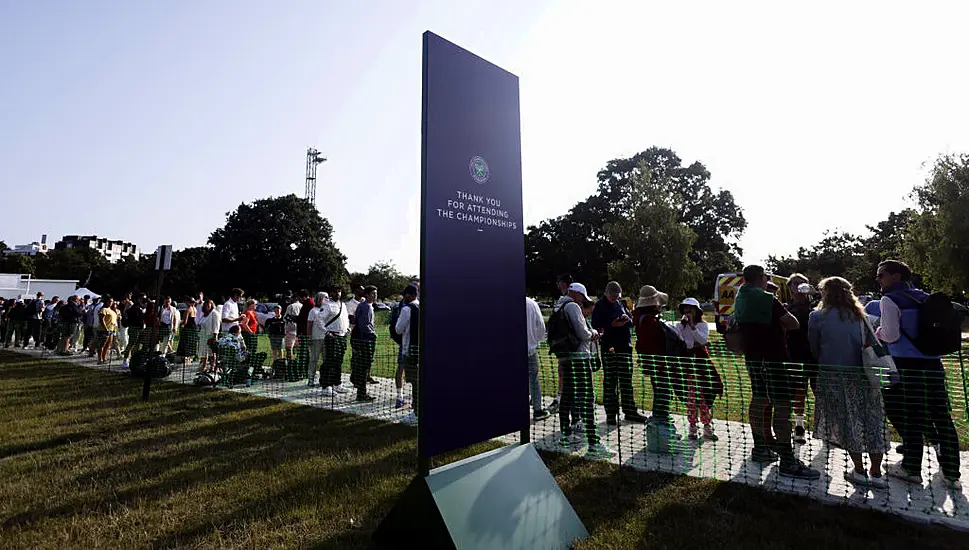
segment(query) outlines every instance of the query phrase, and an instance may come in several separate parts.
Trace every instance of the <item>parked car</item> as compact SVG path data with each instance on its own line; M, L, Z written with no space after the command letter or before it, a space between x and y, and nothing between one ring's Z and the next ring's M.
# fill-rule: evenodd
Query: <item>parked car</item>
M377 311L388 311L392 308L390 306L386 305L386 303L379 302L375 302L373 306L374 310Z
M255 308L258 324L260 328L264 327L265 321L270 318L274 317L274 308L279 304L272 302L267 302L263 303L257 303Z

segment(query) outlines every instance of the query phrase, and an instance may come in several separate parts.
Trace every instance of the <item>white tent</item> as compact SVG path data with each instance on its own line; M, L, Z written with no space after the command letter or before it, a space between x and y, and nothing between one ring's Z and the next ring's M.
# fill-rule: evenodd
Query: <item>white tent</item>
M92 299L99 298L100 295L84 287L76 289L73 294L81 298L87 295L91 296Z

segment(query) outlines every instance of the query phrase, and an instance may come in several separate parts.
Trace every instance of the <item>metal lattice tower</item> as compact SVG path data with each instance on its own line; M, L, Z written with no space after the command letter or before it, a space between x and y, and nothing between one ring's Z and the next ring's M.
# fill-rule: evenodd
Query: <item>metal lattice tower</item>
M327 160L319 151L311 147L307 149L306 162L305 198L315 205L316 187L316 179L317 165Z

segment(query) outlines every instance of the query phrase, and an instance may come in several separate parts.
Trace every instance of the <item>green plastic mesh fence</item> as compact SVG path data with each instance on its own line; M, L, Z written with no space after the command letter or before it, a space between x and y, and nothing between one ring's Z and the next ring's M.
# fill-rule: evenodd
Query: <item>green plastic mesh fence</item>
M610 461L625 468L681 474L738 482L834 502L849 503L925 519L947 521L969 528L969 498L955 481L969 472L969 415L965 351L932 361L896 358L893 373L859 365L809 365L749 360L728 350L722 337L711 330L709 345L678 356L641 355L610 350L552 356L543 342L529 359L529 392L532 409L531 440L538 448ZM3 327L4 346L28 346L30 353L123 375L141 374L152 355L167 355L174 367L163 381L244 392L389 421L417 424L413 406L418 392L416 349L403 354L387 332L386 312L378 312L375 341L334 334L321 339L292 335L221 336L192 328L158 334L159 344L151 350L152 330L124 329L113 336L75 325L45 323L39 327L13 323ZM141 389L138 377L132 391ZM503 439L517 441L517 433Z

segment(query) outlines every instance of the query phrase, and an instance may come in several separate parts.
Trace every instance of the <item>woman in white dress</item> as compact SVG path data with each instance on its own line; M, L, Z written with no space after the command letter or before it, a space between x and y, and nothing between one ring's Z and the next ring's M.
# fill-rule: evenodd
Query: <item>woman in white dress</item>
M196 316L196 321L198 329L198 347L197 354L200 359L200 369L205 371L210 358L213 358L212 365L214 368L215 364L212 350L209 344L210 340L216 337L219 327L219 315L216 309L213 301L210 299L205 301L200 311Z

